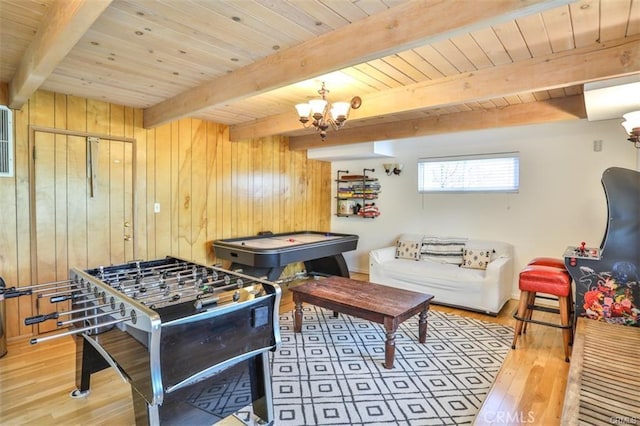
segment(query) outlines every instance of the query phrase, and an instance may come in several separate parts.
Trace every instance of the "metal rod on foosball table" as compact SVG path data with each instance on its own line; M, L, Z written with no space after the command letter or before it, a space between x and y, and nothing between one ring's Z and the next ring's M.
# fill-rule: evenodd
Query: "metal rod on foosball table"
M62 281L54 282L31 286L17 287L8 287L10 288L3 287L1 289L4 299L8 299L22 296L31 295L39 292L52 290L54 285L59 285L59 283L67 283L72 282L68 280L66 281ZM70 287L76 284L67 284L66 287Z
M38 293L37 294L55 290L59 290L66 289L79 286L78 285L78 283L74 281L67 281L66 283L62 284L54 284L47 286L49 287L34 289L32 290L34 294ZM38 297L43 297L40 295L38 295Z
M170 296L169 295L160 297L155 299L147 299L140 302L144 305L154 309L158 307L172 304L183 298L182 295L176 293Z
M107 279L103 279L103 282L113 287L119 287L138 283L142 281L157 279L162 278L162 274L154 273L150 274L140 274L136 275L126 274Z
M182 269L183 269L190 264L184 262L182 263L175 263L167 265L160 265L153 267L149 267L142 269L138 269L120 270L107 273L99 273L95 276L101 279L110 279L110 277L131 274L133 273L144 274L143 276L150 276L150 275Z
M103 323L99 324L98 326L94 325L89 326L78 329L71 330L66 332L56 334L42 337L34 338L30 340L30 344L35 344L54 339L70 335L78 334L87 331L95 329L97 327L105 327L134 319L130 316L125 318L124 318Z
M234 301L234 295L229 294L223 297L219 296L214 296L199 298L194 301L194 307L198 310L203 309L210 305L217 304L225 304Z
M196 297L186 301L193 301L195 309L202 309L209 305L220 303L226 303L234 301L235 295L233 294L228 294L223 297L219 296L214 296L210 293L199 292L201 293L193 293L179 298L174 298L174 300L164 300L150 301L156 303L143 302L147 305L152 309L161 308L170 305L174 302L183 298L195 295ZM206 297L199 298L199 296L210 296Z
M168 298L174 301L191 296L197 296L205 294L210 294L229 289L236 289L242 287L242 281L239 277L235 283L226 285L222 287L211 287L213 285L217 283L230 283L231 280L227 274L224 278L213 282L199 282L201 279L193 280L187 280L183 281L185 286L192 283L197 284L191 287L181 288L171 288L170 284L180 284L179 281L169 283L166 289L161 289L158 287L152 288L152 290L163 290L161 291L148 291L141 295L131 295L134 299L143 303L151 304L155 303L169 301L162 298ZM213 291L203 291L204 287L209 288ZM186 293L184 296L177 293ZM168 296L173 293L173 296Z
M145 288L149 289L160 288L164 285L165 287L169 285L179 283L179 279L176 277L163 278L161 277L145 277L148 278L154 278L156 281L147 281L135 279L136 280L127 280L119 282L117 287L121 291L127 292L125 291L137 290L140 288ZM187 280L183 280L184 284L188 282Z
M49 287L63 284L74 283L74 280L72 280L66 279L68 280L53 281L45 283L33 285L29 286L19 287L20 290L26 290L28 289L33 291L34 292L43 291L41 290L35 290L44 287Z
M215 283L203 283L203 286L209 288L210 286L211 290L202 291L202 294L213 294L228 290L244 288L255 284L259 281L250 280L245 282L242 278L238 278L232 283L229 275L225 275L224 280L218 280L217 283L223 282L227 285L216 287L211 287Z
M107 307L108 307L112 304L107 303L99 305L81 308L67 311L64 311L58 312L58 315L61 316L71 315L77 313L84 312L93 309L99 309Z
M57 319L61 316L66 316L81 312L85 312L90 310L97 309L105 308L110 306L110 303L101 305L72 310L68 311L54 312L49 313L25 318L24 323L26 325L32 325L40 323L52 319Z
M189 284L195 283L195 281L187 280L180 282L176 280L164 281L152 283L148 283L145 285L140 284L138 287L132 286L120 289L121 292L130 297L136 300L142 300L174 291L184 290L185 291L190 288ZM182 286L178 289L172 288L178 284ZM188 286L185 289L184 286Z
M173 289L168 292L157 292L145 293L144 296L133 297L134 299L147 306L152 306L156 303L161 302L175 302L182 299L196 298L200 295L205 294L199 287L194 286L190 287L177 289Z
M166 296L170 293L185 292L196 289L195 295L209 294L232 289L242 288L246 284L250 284L255 282L244 283L242 278L238 278L233 282L229 275L224 275L223 278L211 282L205 281L201 281L200 278L194 279L189 279L182 281L175 277L154 283L150 283L146 285L146 290L141 294L135 295L131 294L139 290L132 286L122 288L121 291L136 300L143 301L150 299L156 299L160 296ZM173 288L176 284L187 286L186 288ZM216 287L216 285L223 283L226 285ZM192 284L195 284L193 288L187 287ZM164 288L160 284L165 284ZM206 288L211 290L203 290Z
M58 321L57 326L59 327L73 323L80 322L91 319L95 319L101 317L114 314L124 314L124 312L120 310L112 310L114 311L102 312L92 315L85 316L63 321ZM101 324L98 324L93 327L101 326Z
M200 277L193 279L187 279L180 277L173 277L166 279L162 279L159 281L148 283L139 283L119 288L120 291L129 296L137 300L142 300L160 295L167 292L178 291L188 291L191 287L196 288L213 284L208 282L202 281ZM137 292L142 294L133 295ZM174 288L177 284L179 288ZM229 281L228 278L225 282Z
M244 283L241 278L239 278L234 282L232 284L230 280L225 280L226 285L217 287L213 287L213 293L229 290L236 288L242 288L244 284ZM229 276L225 276L225 278L227 277Z
M201 309L205 306L216 303L237 301L238 294L235 291L234 294L228 294L223 297L214 294L233 289L245 288L251 285L258 283L258 281L250 281L243 283L241 278L237 280L241 282L231 285L222 287L212 288L212 291L192 291L196 288L186 289L186 294L181 294L175 293L172 298L163 298L142 301L142 303L152 308L152 309L159 308L181 299L194 300L194 305L196 309ZM195 295L195 299L189 299L194 297Z
M203 289L212 283L198 283L199 279L195 281L195 285L190 287L175 289L168 288L169 292L162 291L150 292L144 294L144 296L140 296L134 297L134 299L146 305L154 308L170 304L182 299L192 300L201 296L210 295L231 288L235 289L239 288L237 283L222 287L211 287L211 291ZM230 280L227 275L224 279L220 280L220 282L229 282Z
M80 294L76 293L76 294L65 295L56 297L52 297L50 300L51 303L57 303L65 301L71 299L76 299L85 295L86 294ZM87 298L83 300L74 300L72 304L84 304L93 303L101 299L101 297L94 297L92 298Z
M184 268L176 272L176 276L165 277L161 276L168 271L164 271L162 275L156 271L152 274L147 274L142 276L132 277L125 279L118 280L117 282L113 281L109 282L112 284L116 284L120 287L129 287L133 284L134 285L143 284L138 282L138 281L156 277L160 280L176 280L183 279L188 277L192 280L196 280L199 278L205 278L211 275L216 279L217 277L217 272L213 270L209 271L206 267L202 267L199 272L194 269L188 269ZM186 274L182 274L183 271Z
M197 280L199 278L193 279L188 279L181 277L173 276L175 277L163 277L149 276L141 279L129 279L118 282L116 288L120 291L127 292L125 291L137 290L141 287L150 289L166 287L175 284L188 284ZM152 278L156 281L144 281L149 278Z
M64 289L66 290L55 291L57 292L45 293L41 293L37 295L38 298L42 298L51 297L68 294L69 292L70 291L75 292L73 291L77 291L80 289ZM71 287L73 286L68 286Z

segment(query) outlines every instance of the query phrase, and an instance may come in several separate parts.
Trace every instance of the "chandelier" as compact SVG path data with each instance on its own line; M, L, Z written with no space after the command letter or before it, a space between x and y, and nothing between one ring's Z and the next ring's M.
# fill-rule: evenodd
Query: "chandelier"
M628 140L634 144L636 148L640 149L640 110L623 114L623 118L626 119L621 124L625 129L629 137Z
M324 140L330 127L336 130L343 126L348 117L350 110L359 108L362 102L360 97L353 97L350 102L336 102L331 104L327 101L326 96L329 92L325 87L324 81L321 88L317 91L321 98L311 100L307 103L303 103L295 105L300 121L305 128L313 126L320 135L321 139Z

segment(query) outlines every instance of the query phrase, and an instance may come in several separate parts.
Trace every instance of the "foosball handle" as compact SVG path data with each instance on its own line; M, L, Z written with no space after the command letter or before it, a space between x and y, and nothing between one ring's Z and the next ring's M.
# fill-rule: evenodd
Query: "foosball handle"
M58 312L54 312L54 313L39 315L25 318L24 323L26 326L41 323L50 319L57 319L59 315Z
M4 294L4 298L6 299L23 296L32 294L32 290L31 289L27 290L18 290L14 288L12 288L8 290L5 290Z
M66 294L68 295L55 296L50 298L50 303L57 303L77 298L78 297L74 294Z

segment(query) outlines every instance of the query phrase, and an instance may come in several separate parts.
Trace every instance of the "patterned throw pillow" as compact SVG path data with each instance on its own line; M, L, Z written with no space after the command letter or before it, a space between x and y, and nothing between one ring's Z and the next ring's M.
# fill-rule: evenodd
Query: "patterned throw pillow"
M490 261L491 253L494 251L491 249L475 249L471 248L469 249L465 249L463 255L463 262L461 266L465 268L477 269L486 270L487 266Z
M422 241L421 254L421 259L443 263L461 265L463 261L463 250L465 246L466 238L426 237L425 237Z
M421 242L417 241L399 240L397 243L395 257L398 259L403 259L420 260L420 252Z

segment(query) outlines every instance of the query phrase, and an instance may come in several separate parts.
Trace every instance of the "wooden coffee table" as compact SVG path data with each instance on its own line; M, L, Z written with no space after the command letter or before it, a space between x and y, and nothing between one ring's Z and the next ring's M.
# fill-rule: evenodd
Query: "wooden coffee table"
M294 332L302 332L302 306L304 302L328 309L333 310L336 317L339 312L385 325L386 334L384 367L388 369L393 368L395 353L395 334L400 323L413 316L419 314L419 343L425 343L427 333L427 315L430 303L434 296L377 284L335 276L331 276L308 281L301 285L291 288L295 305L294 318Z

